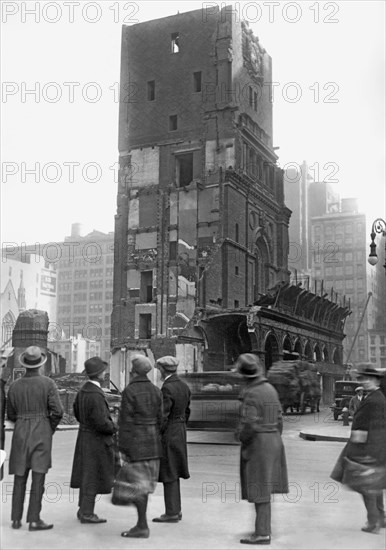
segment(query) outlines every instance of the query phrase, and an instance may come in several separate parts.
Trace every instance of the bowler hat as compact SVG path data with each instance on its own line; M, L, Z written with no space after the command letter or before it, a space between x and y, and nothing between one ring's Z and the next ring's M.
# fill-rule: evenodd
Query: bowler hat
M384 372L382 372L378 370L371 366L371 364L363 363L365 364L360 364L356 370L356 376L357 378L368 377L372 377L381 378L384 376Z
M257 377L262 374L262 367L258 358L258 357L253 354L249 353L244 353L246 354L241 354L238 358L236 362L236 368L239 373L245 377L250 378Z
M176 372L179 362L179 361L176 357L172 356L165 356L160 358L156 361L157 365L162 367L165 371L170 372Z
M30 346L20 355L19 360L20 364L27 368L37 368L43 365L47 360L47 356L41 350L38 346Z
M365 389L361 386L357 386L359 387L355 388L355 392L362 391Z
M83 373L88 375L90 377L96 376L101 373L107 368L108 364L108 363L104 361L99 357L96 356L89 359L85 361L84 365L85 369Z
M150 361L146 356L142 355L137 355L132 358L132 371L137 373L138 374L146 374L153 369Z

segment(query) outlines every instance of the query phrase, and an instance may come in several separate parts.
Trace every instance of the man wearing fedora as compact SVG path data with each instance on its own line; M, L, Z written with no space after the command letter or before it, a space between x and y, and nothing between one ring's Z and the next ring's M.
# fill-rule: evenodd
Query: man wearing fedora
M45 476L51 466L52 436L63 415L63 410L57 388L53 380L40 374L39 369L47 361L47 357L38 346L30 346L20 355L19 363L26 368L25 375L13 382L9 389L7 399L7 413L8 419L15 423L12 441L9 463L9 473L15 475L12 499L12 526L15 530L20 528L23 511L27 480L30 469L32 472L32 480L27 517L30 531L50 530L54 525L45 523L40 517L44 490Z
M356 377L366 393L353 418L350 438L338 459L331 476L334 480L344 483L345 470L348 466L345 457L355 462L385 467L386 461L386 400L380 388L381 380L384 374L376 370L371 363L361 363L356 370ZM386 476L376 491L367 492L364 488L361 492L367 512L367 524L362 527L362 531L373 534L378 534L381 528L386 528L386 520L383 499L383 491L386 487Z
M163 455L161 459L159 481L163 482L164 492L165 513L153 519L154 522L165 523L176 523L182 519L180 485L180 478L186 479L190 477L188 466L186 432L186 426L190 413L190 399L191 393L188 385L179 378L176 373L179 362L174 356L164 356L156 361L156 365L160 372L163 381L162 390L164 415L163 420L163 425L161 430L162 438Z
M94 512L96 494L107 494L111 492L114 476L114 455L113 436L117 430L111 417L107 400L102 388L104 381L104 375L108 364L98 357L94 357L87 360L84 364L88 379L78 392L74 402L74 414L79 423L79 428L73 462L70 487L79 489L79 508L77 516L81 523L94 524L105 523L106 519L99 518Z
M256 513L254 534L239 541L245 544L271 544L271 493L288 493L287 467L284 447L281 436L283 426L281 405L276 391L264 376L264 371L259 359L255 354L247 353L239 356L236 365L236 369L245 379L246 385L241 394L240 419L237 435L241 443L240 463L241 495L242 499L255 504Z

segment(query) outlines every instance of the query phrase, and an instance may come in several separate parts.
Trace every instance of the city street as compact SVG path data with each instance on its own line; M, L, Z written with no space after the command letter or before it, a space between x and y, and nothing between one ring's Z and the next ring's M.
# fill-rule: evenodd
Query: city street
M108 520L104 525L82 525L76 520L77 492L68 487L77 431L60 429L54 436L53 467L47 477L46 492L43 503L42 517L45 521L54 523L53 531L29 533L23 517L23 527L18 531L12 530L10 519L12 480L6 463L2 489L1 536L3 550L20 549L118 549L130 547L149 549L209 549L218 548L225 549L242 548L238 539L253 530L254 514L252 505L239 499L239 479L238 475L239 449L229 433L207 432L189 432L189 454L191 478L182 482L183 520L177 524L153 524L150 519L163 513L162 484L158 485L156 492L151 496L148 511L150 539L129 541L120 537L121 531L133 526L136 520L135 508L116 507L111 504L109 495L101 496L96 505L96 513ZM329 409L324 409L319 415L285 416L284 436L291 488L290 495L274 495L271 549L357 549L380 550L385 547L385 529L378 535L362 533L360 528L365 522L365 508L358 494L347 491L330 479L329 474L344 443L335 441L307 441L299 437L300 430L339 431L339 423L332 421ZM7 430L5 450L9 451L12 432ZM211 444L192 443L201 439ZM348 430L341 426L343 434Z

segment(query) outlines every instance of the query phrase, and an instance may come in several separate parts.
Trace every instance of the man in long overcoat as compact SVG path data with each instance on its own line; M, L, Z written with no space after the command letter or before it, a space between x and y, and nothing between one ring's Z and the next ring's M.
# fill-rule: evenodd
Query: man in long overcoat
M162 393L148 378L146 374L152 370L150 360L144 356L137 356L132 359L132 368L130 381L123 392L119 420L119 448L122 453L124 461L122 468L126 491L131 494L126 503L132 503L137 507L138 519L137 525L127 531L122 532L120 536L135 538L149 538L149 531L146 514L149 494L154 492L158 481L160 460L162 452L160 434L163 417L162 412Z
M372 466L386 466L386 400L380 388L380 384L384 374L376 370L371 363L363 363L358 365L357 376L358 380L363 387L366 393L353 418L350 437L340 456L331 476L335 481L344 482L345 469L347 465L344 456L355 462L366 462ZM386 527L386 520L383 499L383 491L386 487L386 481L381 483L377 490L370 493L365 490L361 492L367 512L367 523L361 530L373 534L378 534L381 527Z
M240 543L251 544L270 544L271 526L271 493L288 493L288 484L286 460L284 447L281 436L282 430L282 416L281 405L276 391L263 375L263 368L257 356L248 353L240 355L236 364L237 370L246 379L246 386L241 393L240 420L238 431L238 436L241 443L240 470L242 499L255 504L256 516L254 534L247 538L241 539Z
M163 482L164 492L165 513L158 517L153 519L154 522L169 523L176 523L182 519L181 505L180 478L186 479L190 477L188 466L186 432L186 426L190 413L190 401L191 393L189 387L176 374L179 360L172 356L167 356L157 359L156 364L160 371L163 382L162 388L164 416L162 430L162 439L163 455L161 459L159 481Z
M81 523L88 523L92 524L105 523L107 519L99 518L94 512L96 494L107 494L111 492L114 478L114 455L113 436L117 430L111 417L107 400L101 386L104 382L104 373L108 364L98 357L92 357L85 362L85 372L89 379L80 389L75 399L74 406L74 414L79 423L79 429L76 444L70 484L72 488L79 488L79 508L77 516Z
M40 375L39 369L48 359L38 346L30 346L20 355L19 363L26 368L25 375L13 382L9 389L7 399L7 413L8 419L15 423L12 441L9 463L9 474L15 474L12 501L12 526L15 530L20 528L23 511L27 480L30 469L32 473L32 480L27 517L30 532L51 529L54 525L45 523L40 517L44 491L45 475L51 467L52 436L63 415L63 410L57 388L53 380L45 376Z

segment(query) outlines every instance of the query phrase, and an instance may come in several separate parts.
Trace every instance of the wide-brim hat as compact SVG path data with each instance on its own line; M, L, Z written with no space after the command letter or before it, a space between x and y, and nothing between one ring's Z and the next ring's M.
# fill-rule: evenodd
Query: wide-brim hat
M355 374L357 378L368 377L382 378L386 374L385 373L378 370L371 366L371 365L364 364L362 365L358 365L357 369L355 369Z
M172 356L166 356L159 358L156 362L157 366L161 366L165 371L170 372L176 372L177 368L179 364L179 360L176 357Z
M254 378L262 375L263 370L261 366L260 362L257 356L253 354L249 353L244 353L246 354L241 354L238 358L236 362L236 367L237 371L243 376L249 378Z
M20 364L26 368L37 368L43 365L47 360L47 355L41 351L41 349L37 346L30 346L19 356L19 360Z
M84 365L85 369L83 373L90 377L95 376L96 376L104 371L108 367L108 363L104 361L99 357L96 356L89 359L85 361Z
M132 371L137 373L138 374L146 374L152 370L152 366L150 361L149 358L143 355L137 355L133 357L131 361L132 365Z

